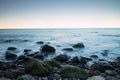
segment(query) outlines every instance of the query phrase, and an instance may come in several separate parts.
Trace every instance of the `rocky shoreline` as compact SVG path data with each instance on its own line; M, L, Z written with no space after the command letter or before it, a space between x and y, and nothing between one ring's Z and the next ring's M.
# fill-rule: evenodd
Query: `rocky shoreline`
M0 80L120 80L120 57L117 57L116 60L112 61L113 62L104 60L103 59L95 62L90 66L89 67L87 63L93 59L94 58L98 58L98 56L96 55L91 55L90 58L88 58L80 56L76 56L72 58L69 56L65 54L61 54L56 56L50 60L46 60L43 58L47 55L52 54L54 55L56 53L56 49L52 46L48 44L44 44L42 43L44 42L37 42L38 44L43 44L41 48L40 46L40 50L31 54L30 55L31 49L24 49L23 53L25 54L23 55L18 56L14 53L18 52L16 47L8 47L7 51L5 53L5 57L6 61L0 61ZM84 44L82 43L77 43L72 46L72 48L65 48L62 50L69 51L73 51L73 48L85 48ZM106 50L101 53L103 56L107 56L109 51L107 50Z

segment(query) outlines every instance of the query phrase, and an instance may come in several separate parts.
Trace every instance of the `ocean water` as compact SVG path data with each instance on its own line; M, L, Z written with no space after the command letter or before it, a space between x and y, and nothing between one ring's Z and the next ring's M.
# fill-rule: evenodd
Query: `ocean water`
M76 29L72 29L70 28L68 29L24 29L4 30L0 30L0 59L4 59L4 55L8 47L13 46L18 48L18 52L16 52L17 55L21 55L24 54L23 51L25 49L32 49L32 52L35 52L40 50L41 44L36 44L36 42L41 41L42 41L46 44L48 44L53 46L56 48L56 52L54 55L50 56L47 57L47 59L53 58L55 56L61 54L66 54L72 57L77 56L91 57L89 56L94 54L97 55L98 55L99 59L113 60L117 57L120 56L120 30L118 27L117 29L113 28L109 29L110 28L105 29L101 28L102 29L93 28L89 29L91 28L82 29L80 28ZM85 46L85 48L81 49L74 49L74 51L69 52L61 50L64 48L71 48L73 44L79 43L77 42L82 42ZM108 56L103 56L101 53L105 50L109 50L109 52Z

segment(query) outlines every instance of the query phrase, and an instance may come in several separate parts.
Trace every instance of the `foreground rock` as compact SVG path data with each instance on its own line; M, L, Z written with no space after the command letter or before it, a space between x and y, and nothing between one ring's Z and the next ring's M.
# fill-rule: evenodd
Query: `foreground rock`
M1 79L0 77L0 80L12 80L7 78L2 77Z
M78 44L74 44L73 47L76 48L84 48L85 47L83 43L76 43Z
M88 80L105 80L105 78L101 76L93 76L87 79Z
M17 80L37 80L35 79L30 75L24 75L19 77L18 76Z
M61 77L66 78L74 78L79 79L77 78L82 79L86 79L88 76L87 72L84 70L80 68L73 66L67 66L63 68L63 70L62 68L60 72L61 76Z
M43 45L41 49L42 52L53 52L53 53L57 50L55 48L49 45Z
M65 62L69 60L70 57L66 55L62 54L59 55L54 58L54 59L61 62Z
M28 61L25 66L25 72L31 74L32 75L41 76L41 77L50 75L51 67L47 64L39 60L35 59L32 59Z
M17 58L17 55L12 53L8 51L7 51L5 55L5 58L8 60L13 60Z

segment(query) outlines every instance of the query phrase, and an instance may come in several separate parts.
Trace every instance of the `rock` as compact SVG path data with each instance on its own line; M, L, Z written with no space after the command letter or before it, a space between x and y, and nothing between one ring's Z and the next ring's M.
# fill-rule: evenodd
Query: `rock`
M42 52L53 52L53 53L57 50L55 48L49 45L43 45L41 49Z
M120 57L117 57L116 61L119 62L120 62Z
M99 62L95 62L95 63L91 65L90 70L95 71L97 70L101 72L105 72L105 70L109 69L113 69L111 64L106 61L97 61Z
M4 70L8 69L8 67L4 62L0 62L0 70Z
M61 67L59 63L60 62L58 62L55 60L51 60L47 61L44 61L53 68L60 68Z
M112 70L107 70L104 72L111 76L116 76L118 73L116 71Z
M61 62L65 62L69 60L70 57L66 55L62 54L59 55L54 58L54 59Z
M77 55L75 58L74 56L71 60L72 63L80 63L80 59Z
M31 52L33 50L29 49L25 49L24 52L27 53Z
M15 47L8 47L7 51L8 50L17 50L17 48Z
M73 48L65 48L61 50L68 51L73 51Z
M107 56L109 51L110 50L105 50L101 53L103 56Z
M15 79L19 76L24 74L24 72L17 69L9 69L5 71L5 77L8 78L13 79L14 78Z
M7 51L5 55L5 58L8 60L13 60L17 58L17 55L12 53L8 51Z
M1 77L0 80L12 80L4 77Z
M105 80L105 78L101 76L93 76L91 77L90 77L86 80Z
M97 59L99 57L96 55L92 55L89 57Z
M35 59L32 59L28 61L25 66L25 72L29 74L42 77L50 75L51 69L51 67L47 64L39 60Z
M108 77L107 75L106 80L120 80L120 79L115 77L109 76Z
M17 80L37 80L35 78L30 75L25 75L18 77Z
M37 54L33 56L34 58L42 60L44 59L44 56L41 54Z
M80 59L80 63L84 63L85 65L88 61L92 60L92 59L84 57L81 56Z
M66 78L73 78L86 79L88 76L87 72L84 70L78 67L72 66L65 66L67 67L63 67L63 70L62 68L60 72L61 76L61 77Z
M72 46L75 48L84 48L85 47L83 43L78 43Z
M39 44L44 44L44 42L42 41L39 41L35 43Z

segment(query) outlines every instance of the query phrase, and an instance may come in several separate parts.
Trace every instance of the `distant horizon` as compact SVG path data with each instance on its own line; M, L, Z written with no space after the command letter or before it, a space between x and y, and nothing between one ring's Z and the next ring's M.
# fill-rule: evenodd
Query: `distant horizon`
M38 28L120 28L120 4L120 0L0 0L0 29L18 29L23 28L21 29Z

